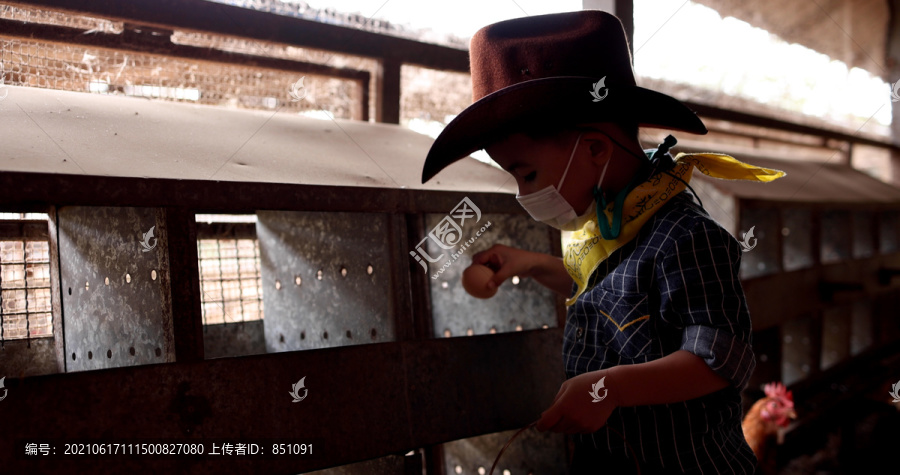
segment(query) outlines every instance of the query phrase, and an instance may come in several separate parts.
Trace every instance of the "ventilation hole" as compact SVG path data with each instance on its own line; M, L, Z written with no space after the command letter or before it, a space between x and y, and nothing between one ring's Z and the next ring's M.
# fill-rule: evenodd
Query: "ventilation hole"
M352 339L352 334L350 330L347 330L346 333L346 337Z
M324 337L324 339L328 339L328 333L326 330L323 335Z
M300 276L295 276L295 282L296 286L301 286L302 280Z
M70 286L68 289L68 294L71 295L72 293L72 289Z
M108 287L109 283L109 279L107 276L104 280L106 286L107 285Z
M280 334L279 337L279 341L282 343L284 343L284 338L283 334Z
M462 467L460 465L456 465L454 469L455 473L460 474L462 473Z
M373 340L376 339L377 333L375 328L371 329L371 337Z
M135 351L134 347L130 347L129 350L130 355L133 356L135 355Z
M125 279L127 283L129 283L131 282L131 278L130 273L126 273Z
M323 272L320 268L320 270L318 270L316 275L318 280L320 280L320 282L323 278Z
M89 351L88 354L88 359L92 359L92 351Z
M544 324L543 326L542 324L542 329L547 329L550 327L546 324Z
M451 337L451 331L449 329L445 329L443 333L444 335L444 337Z
M301 336L301 340L305 339L305 331L301 331L300 338Z
M484 467L480 466L479 466L477 470L478 474L480 475L484 475L486 472Z
M374 269L372 265L368 265L367 268L367 273L368 275L372 275L374 271Z
M443 282L442 281L441 286L443 289L447 289L449 286L447 282Z
M151 271L151 279L155 281L157 277L157 273L155 269Z
M346 277L347 275L347 268L342 266L340 270L342 277Z
M506 469L503 470L503 475L511 475L511 474L510 470Z
M72 359L73 361L76 360L76 355L73 351L72 355Z
M161 353L161 349L157 347L155 350L155 353L157 357L160 357L162 352Z
M111 358L112 352L111 354L111 349L108 349L107 353L107 357L108 359Z
M517 330L515 331L522 331L523 329L522 325L517 325L515 329Z
M494 334L498 333L497 332L496 328L495 327L491 327L489 331L489 333Z
M517 276L513 276L511 280L512 284L514 285L518 285L520 282L520 278Z
M275 286L276 290L280 290L281 287L280 280L276 280L275 282Z
M466 334L467 336L471 336L474 335L474 332L472 328L468 328L470 329L467 329Z

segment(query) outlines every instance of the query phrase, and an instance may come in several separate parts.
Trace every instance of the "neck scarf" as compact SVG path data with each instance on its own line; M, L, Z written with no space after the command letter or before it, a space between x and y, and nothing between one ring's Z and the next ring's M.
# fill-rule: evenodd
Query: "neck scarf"
M615 239L603 239L596 217L590 220L579 230L574 232L564 251L564 265L578 287L575 295L566 301L567 306L571 306L586 289L590 277L603 261L612 253L633 239L644 224L671 198L685 189L691 178L694 167L707 176L724 179L769 182L786 175L783 171L764 168L741 162L728 155L713 153L679 153L674 160L674 165L669 171L674 177L664 173L657 173L633 188L625 198L621 210L622 222L621 231ZM605 220L612 218L615 202L610 202L603 211Z

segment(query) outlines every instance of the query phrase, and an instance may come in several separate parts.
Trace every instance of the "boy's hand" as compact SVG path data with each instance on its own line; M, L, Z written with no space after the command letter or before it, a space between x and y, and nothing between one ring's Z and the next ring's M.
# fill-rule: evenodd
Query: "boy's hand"
M514 276L525 277L530 277L532 269L540 256L536 253L499 244L495 244L491 248L473 255L472 260L474 264L480 264L491 268L494 272L494 276L488 284L488 288L492 290L498 287L507 279Z
M600 370L582 374L565 381L562 385L553 403L542 415L535 428L541 431L547 430L569 434L578 433L592 433L603 427L611 413L618 405L615 385L609 379L607 370ZM602 388L597 384L605 377ZM603 399L594 403L594 399ZM597 398L591 394L597 394Z

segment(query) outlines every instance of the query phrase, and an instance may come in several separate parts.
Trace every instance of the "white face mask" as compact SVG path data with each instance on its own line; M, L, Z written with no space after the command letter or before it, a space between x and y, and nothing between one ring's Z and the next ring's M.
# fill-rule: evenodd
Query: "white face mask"
M563 175L557 187L550 185L543 189L527 195L517 195L516 198L519 203L529 214L532 218L558 229L566 231L574 231L582 228L586 222L592 218L596 211L596 204L595 199L584 213L578 215L573 208L558 191L564 181L583 133L579 134ZM598 185L601 185L611 158L604 166Z

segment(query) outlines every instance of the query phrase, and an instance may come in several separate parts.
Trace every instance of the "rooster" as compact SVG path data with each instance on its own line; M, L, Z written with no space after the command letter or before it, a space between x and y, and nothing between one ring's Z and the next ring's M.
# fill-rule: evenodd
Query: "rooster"
M779 429L787 427L792 419L797 418L791 391L787 391L785 386L780 383L769 383L764 386L765 397L759 400L752 406L743 419L742 426L744 436L759 461L760 468L762 473L774 473L776 468L776 460L773 453L774 439L777 434L780 443L782 434Z

